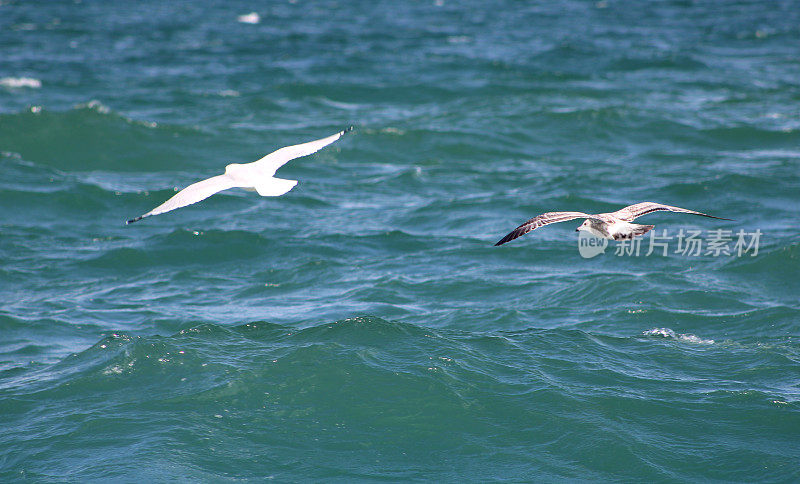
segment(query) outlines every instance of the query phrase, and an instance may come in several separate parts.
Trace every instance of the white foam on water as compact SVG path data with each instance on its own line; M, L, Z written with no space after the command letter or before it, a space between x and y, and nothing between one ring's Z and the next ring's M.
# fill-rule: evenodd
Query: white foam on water
M83 108L90 109L102 114L107 114L111 112L110 108L104 105L98 100L90 100L89 102L75 105L76 108Z
M668 328L654 328L643 332L643 335L648 336L660 336L666 338L674 339L699 344L713 344L716 342L712 339L703 339L693 334L683 334L677 333L673 330Z
M42 84L41 80L35 78L25 77L4 77L0 79L0 86L8 88L41 88Z
M241 15L237 17L238 22L243 23L252 24L256 24L260 23L261 18L257 12L252 12L247 14Z

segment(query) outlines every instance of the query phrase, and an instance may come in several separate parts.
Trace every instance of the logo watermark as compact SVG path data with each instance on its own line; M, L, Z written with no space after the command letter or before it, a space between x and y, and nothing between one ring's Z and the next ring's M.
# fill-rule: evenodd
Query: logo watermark
M680 229L677 234L669 236L665 228L660 235L653 229L646 237L638 237L618 241L614 251L614 256L649 256L653 254L664 256L675 254L687 257L709 256L716 257L724 256L737 257L749 256L754 257L758 254L760 240L762 233L759 229L753 232L748 232L741 230L735 233L730 230L721 229L709 230L704 233L700 230L688 230ZM582 258L591 258L605 252L608 245L609 239L599 239L588 233L581 231L578 238L578 249Z
M610 239L598 238L585 231L580 231L578 237L578 247L580 256L584 258L592 258L602 253L604 254Z

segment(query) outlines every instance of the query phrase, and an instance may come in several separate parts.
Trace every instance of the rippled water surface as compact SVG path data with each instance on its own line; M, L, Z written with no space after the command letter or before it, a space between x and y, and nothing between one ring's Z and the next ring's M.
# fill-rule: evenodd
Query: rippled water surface
M253 480L608 481L800 481L800 108L800 9L795 1L529 2L426 1L134 2L4 0L0 13L0 481ZM327 136L351 124L357 129L321 152L284 165L277 176L301 181L285 196L270 198L232 189L193 206L124 226L124 221L154 208L182 187L219 173L227 163L252 161L277 148ZM556 210L607 212L647 199L734 219L727 221L660 212L640 219L657 227L642 239L640 255L620 254L626 245L613 241L595 258L582 258L575 229L581 220L549 226L497 248L497 240L533 215ZM679 252L678 232L699 232L703 247L698 255ZM760 235L757 249L737 253L738 232ZM710 250L714 233L729 237L727 253ZM669 250L645 254L666 230Z

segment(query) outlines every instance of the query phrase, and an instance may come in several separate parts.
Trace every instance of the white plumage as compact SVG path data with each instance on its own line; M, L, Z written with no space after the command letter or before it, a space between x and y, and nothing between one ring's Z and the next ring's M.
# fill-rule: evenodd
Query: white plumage
M331 136L318 140L296 145L281 148L254 162L243 164L232 163L226 166L224 174L212 177L193 184L183 189L165 202L147 213L126 222L130 224L147 217L164 213L201 201L220 191L232 188L242 188L256 191L262 196L278 196L289 192L299 181L273 177L277 169L293 159L315 153L324 147L336 141L343 135L352 130L351 126Z

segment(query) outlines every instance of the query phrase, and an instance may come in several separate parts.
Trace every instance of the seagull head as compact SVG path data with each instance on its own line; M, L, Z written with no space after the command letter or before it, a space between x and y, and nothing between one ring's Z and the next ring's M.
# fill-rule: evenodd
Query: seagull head
M585 231L589 231L590 229L590 220L586 219L580 226L576 228L576 232Z

